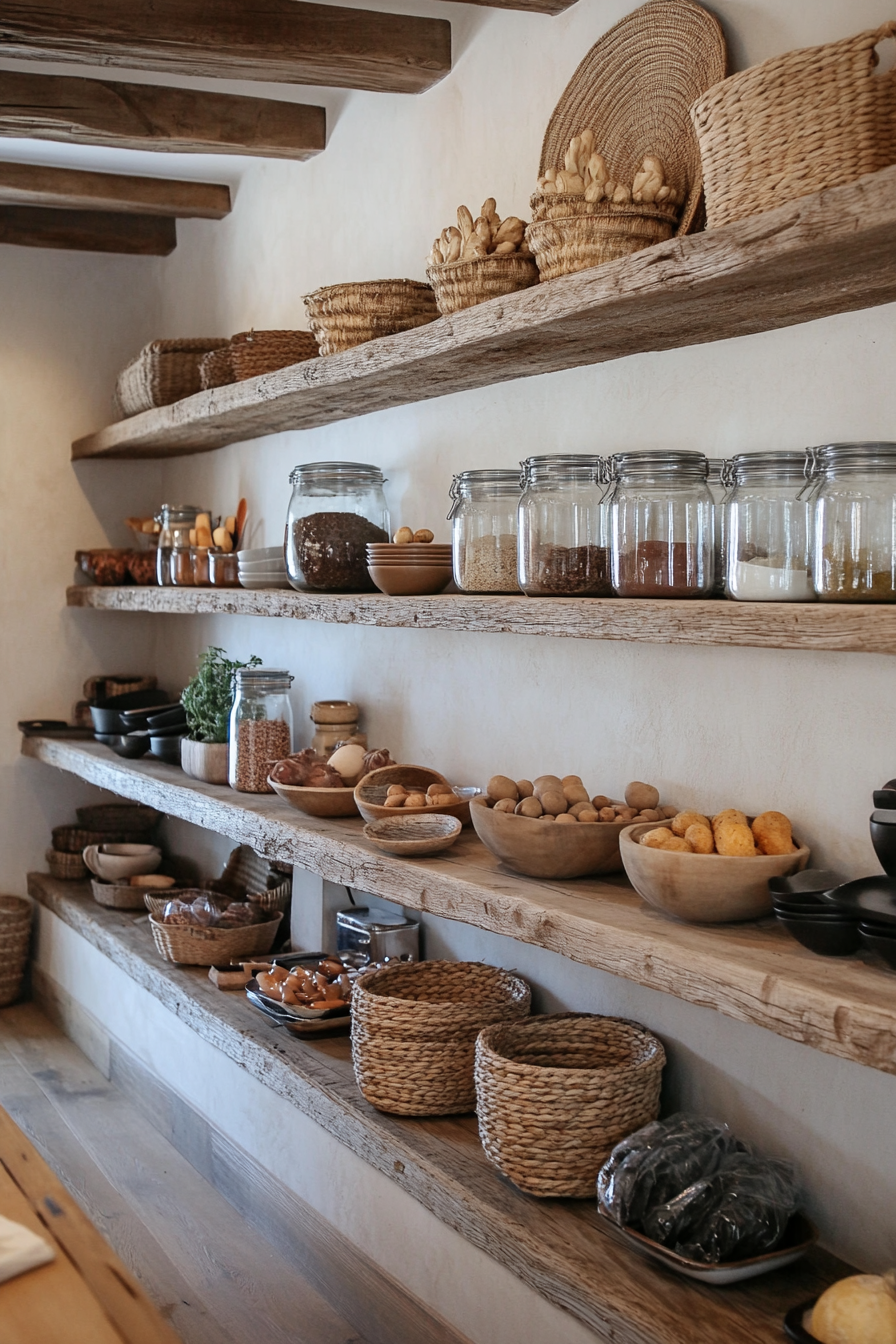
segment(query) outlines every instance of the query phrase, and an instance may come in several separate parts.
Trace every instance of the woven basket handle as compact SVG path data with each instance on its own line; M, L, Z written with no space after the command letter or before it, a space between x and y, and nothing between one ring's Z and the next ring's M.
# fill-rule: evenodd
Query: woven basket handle
M869 34L870 44L870 53L872 57L872 72L878 63L876 48L882 41L896 39L896 21L888 21L880 26L876 31L872 30ZM896 78L896 64L879 77Z

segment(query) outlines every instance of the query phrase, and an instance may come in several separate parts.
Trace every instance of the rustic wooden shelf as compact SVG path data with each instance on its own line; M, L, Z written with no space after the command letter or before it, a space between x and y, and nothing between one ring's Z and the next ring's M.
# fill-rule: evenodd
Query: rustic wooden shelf
M271 1029L241 995L216 991L204 970L171 966L158 958L144 918L101 908L91 899L87 885L57 881L43 874L29 874L29 894L76 931L192 1029L270 1089L285 1098L459 1234L513 1272L543 1297L568 1311L602 1338L621 1344L693 1344L693 1340L724 1340L726 1344L779 1344L783 1314L794 1304L811 1298L849 1268L818 1250L794 1268L721 1291L704 1288L655 1268L618 1243L598 1220L593 1201L536 1200L519 1193L487 1163L478 1140L475 1117L412 1120L380 1114L363 1100L354 1082L347 1039L305 1042Z
M896 165L845 186L810 196L729 226L659 244L633 256L487 302L409 332L374 340L347 352L308 361L237 384L200 393L172 405L140 414L74 442L73 459L183 456L282 431L310 428L395 406L547 372L603 362L639 352L665 350L779 328L896 300Z
M149 759L127 763L99 743L47 738L22 738L23 754L74 774L123 797L143 802L331 880L403 905L549 949L571 959L763 1028L822 1051L896 1075L896 982L891 972L858 960L829 962L803 949L770 919L758 924L702 927L677 923L650 909L633 893L624 876L605 881L582 879L568 884L540 882L511 874L468 830L446 855L409 861L381 854L363 838L361 819L331 820L305 817L274 796L241 794L187 778L180 769Z
M165 614L220 614L251 615L354 625L519 634L569 638L709 646L740 646L806 650L896 654L896 604L751 603L703 601L498 597L458 594L404 598L370 595L300 593L296 591L124 586L106 587L79 585L67 589L67 606L108 611Z

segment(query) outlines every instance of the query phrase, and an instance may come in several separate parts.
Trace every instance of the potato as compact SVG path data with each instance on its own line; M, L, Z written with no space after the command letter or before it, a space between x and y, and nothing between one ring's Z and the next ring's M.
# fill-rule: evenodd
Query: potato
M659 802L659 791L651 785L635 781L626 786L624 794L626 803L637 811L656 808Z
M654 809L643 809L636 819L646 821L658 821L663 819L659 811Z
M545 812L539 819L539 821L544 822L554 822L555 818L552 814Z
M553 789L542 793L539 800L545 812L557 816L566 813L567 809L567 801L561 790Z
M530 797L534 795L534 786L532 781L524 779L516 781L516 785L520 799Z
M640 836L640 844L650 848L657 848L662 850L688 853L693 852L690 845L686 839L676 836L667 827L661 827L646 832Z
M531 818L537 818L541 817L543 810L541 803L533 796L529 796L522 799L516 804L515 811L518 815L522 815Z
M407 796L408 790L402 784L393 784L388 786L387 791L387 797L398 796L404 797Z
M569 806L568 810L570 815L577 817L585 810L594 810L589 802L576 802Z
M592 797L591 801L594 808L599 812L602 808L612 806L612 801L604 795L597 795Z
M761 814L753 821L751 829L756 845L762 854L771 855L789 854L795 851L796 847L792 839L791 823L784 813L769 811Z
M496 801L504 799L509 799L515 802L519 800L519 793L516 783L507 776L495 775L488 781L487 790L490 797Z
M593 808L587 807L577 813L576 818L579 823L590 824L599 822L599 815Z
M541 798L541 795L546 791L552 790L562 792L562 782L556 775L545 775L537 777L533 782L533 786L534 796Z
M667 805L659 809L665 819L670 819L677 815L679 809L675 806Z
M582 802L591 802L587 791L582 785L574 784L565 784L562 791L568 802L571 804Z
M637 815L635 808L630 807L628 808L614 808L615 820L632 823Z
M615 809L612 807L602 807L598 813L600 822L615 822L617 819Z
M711 829L698 823L687 828L684 837L695 853L702 854L710 854L715 852L715 843Z
M399 808L404 806L406 796L403 792L402 794L391 794L385 798L384 806L388 808Z
M757 852L752 833L748 825L731 820L727 820L720 823L713 822L713 834L717 851L721 855L740 857L750 857L755 856Z
M509 798L503 798L496 802L493 809L495 812L512 813L515 811L516 805L515 801Z
M577 826L577 819L566 813L555 817L556 822Z
M404 800L404 807L425 807L427 804L427 799L425 794L421 792L410 792Z
M711 830L711 824L707 817L693 810L685 810L675 815L672 819L672 832L679 836L684 836L687 830L691 825L700 824Z
M581 786L583 782L580 776L576 775L567 775L562 778L561 782L564 787L568 785L577 785Z

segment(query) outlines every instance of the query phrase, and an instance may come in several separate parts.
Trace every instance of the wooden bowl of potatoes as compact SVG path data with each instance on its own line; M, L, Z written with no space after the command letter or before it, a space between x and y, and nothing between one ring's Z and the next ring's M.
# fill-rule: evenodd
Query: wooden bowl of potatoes
M391 765L371 772L362 778L355 787L354 798L359 812L367 823L398 816L441 814L457 817L463 825L470 825L470 799L457 796L444 776L433 769L411 765Z
M796 840L791 841L793 848L787 853L730 854L689 852L649 846L641 843L641 837L652 830L665 829L675 834L676 818L660 823L637 823L624 829L620 838L620 852L625 871L635 890L650 905L685 922L716 924L757 919L769 914L772 908L768 884L769 878L789 876L805 868L810 856L809 848ZM752 827L758 818L746 817L746 825Z

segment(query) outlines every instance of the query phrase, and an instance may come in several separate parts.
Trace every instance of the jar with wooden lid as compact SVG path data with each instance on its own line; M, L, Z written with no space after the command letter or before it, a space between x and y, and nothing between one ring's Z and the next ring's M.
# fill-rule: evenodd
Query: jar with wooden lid
M316 702L312 705L310 717L315 726L315 731L312 741L312 748L320 755L329 756L340 742L352 742L367 748L367 734L358 730L360 710L357 705L350 701L329 700Z
M896 442L836 443L813 450L814 520L813 557L813 580L816 594L821 601L896 602Z
M529 596L570 596L613 597L610 578L608 517L605 502L607 491L605 461L601 456L578 454L534 456L521 463L523 492L519 504L519 585Z
M454 582L461 591L471 593L518 594L517 561L517 507L520 495L519 473L515 470L483 469L463 472L453 478L450 493L452 504L448 517L452 524L452 557Z
M708 461L702 453L689 451L661 452L641 451L614 455L610 466L614 481L612 499L612 581L617 595L627 598L705 598L712 595L715 581L714 564L713 499L707 483Z
M273 765L292 753L293 717L288 693L294 677L285 670L259 667L247 667L236 670L234 699L230 719L229 783L231 787L242 792L257 793L273 793L267 781Z
M811 574L812 549L810 505L807 496L807 454L801 450L736 455L729 467L732 487L727 506L727 592L732 599L744 601L810 601L815 597Z

